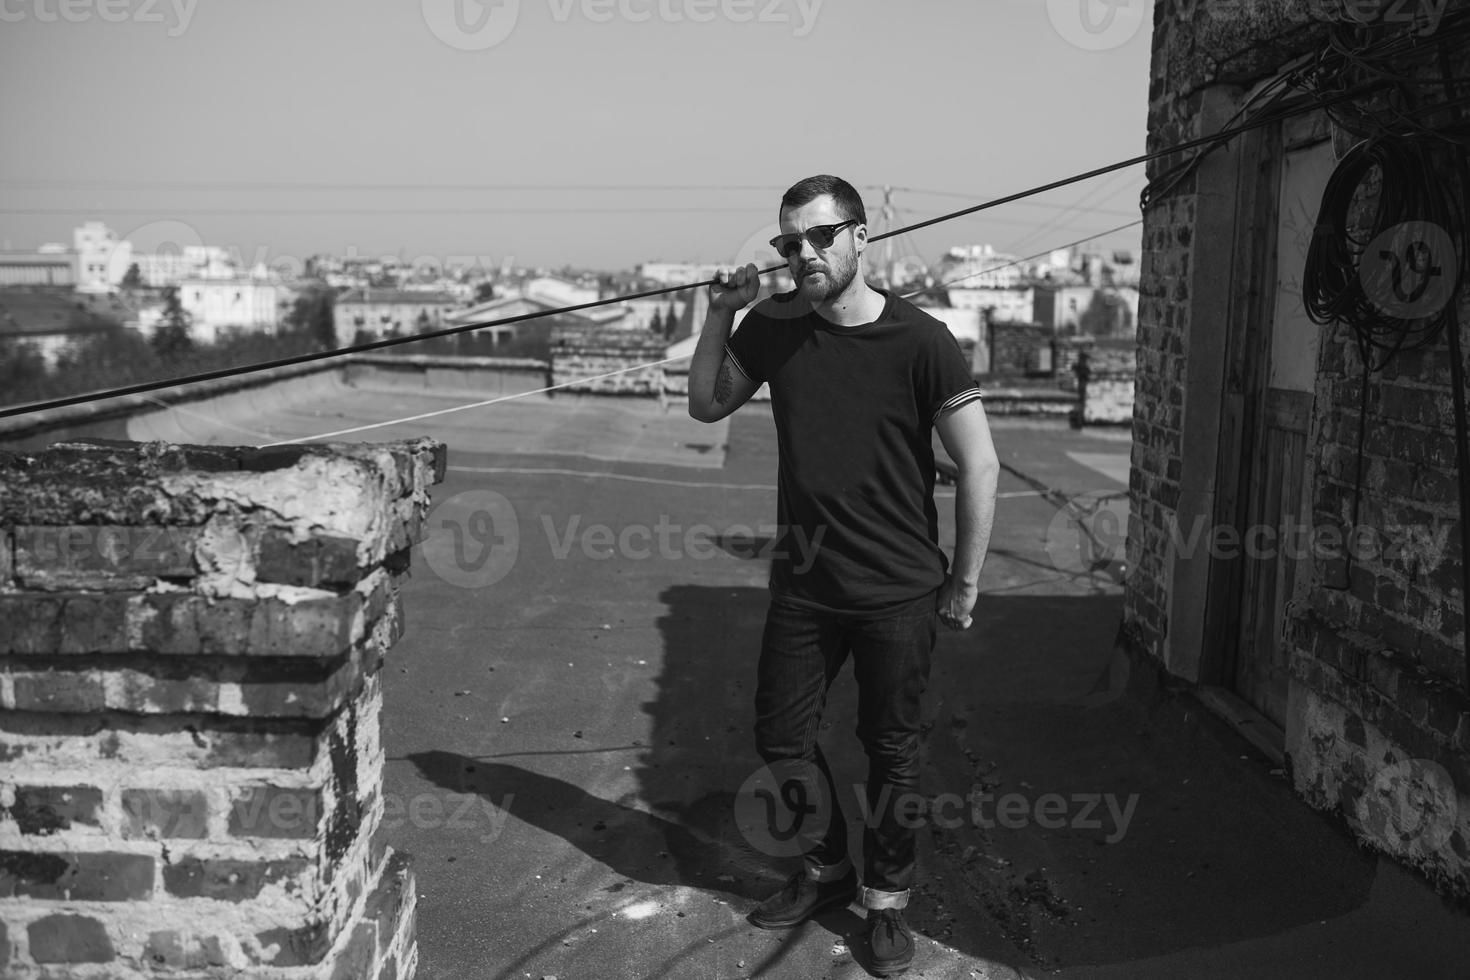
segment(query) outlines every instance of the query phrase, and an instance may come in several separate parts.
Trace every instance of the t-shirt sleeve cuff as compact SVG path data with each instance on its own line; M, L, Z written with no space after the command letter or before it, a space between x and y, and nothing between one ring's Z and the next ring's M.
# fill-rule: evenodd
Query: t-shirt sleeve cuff
M741 374L745 376L748 380L757 381L751 374L742 364L727 342L724 348L725 355Z
M931 423L936 423L942 415L972 401L983 398L983 391L978 387L973 387L962 391L951 397L941 404L932 417Z

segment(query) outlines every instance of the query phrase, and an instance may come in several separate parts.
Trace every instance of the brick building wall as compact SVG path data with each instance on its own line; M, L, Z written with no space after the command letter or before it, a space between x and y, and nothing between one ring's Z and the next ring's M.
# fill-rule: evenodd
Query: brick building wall
M643 331L604 330L600 331L565 331L554 335L551 356L551 385L571 384L567 391L661 397L666 388L664 366L658 363L666 358L667 343Z
M1065 391L1078 391L1077 366L1085 351L1090 371L1098 375L1127 376L1131 379L1136 369L1138 352L1136 342L1131 338L1096 338L1089 336L1056 338L1055 343L1054 367L1059 388Z
M397 584L428 508L428 486L444 477L445 446L427 439L371 446L342 445L261 449L119 442L63 443L36 454L0 452L0 854L0 975L17 978L144 977L409 978L416 964L414 879L407 858L388 849L382 831L381 664L405 626Z
M1291 665L1284 751L1295 789L1309 805L1341 816L1362 840L1418 869L1447 892L1470 897L1470 701L1467 697L1456 472L1447 343L1442 337L1430 348L1400 355L1369 378L1363 493L1358 503L1358 554L1334 546L1315 547L1290 584L1283 629L1271 639ZM1238 230L1247 220L1238 201L1241 173L1251 176L1236 139L1146 211L1138 339L1124 639L1135 654L1184 682L1229 684L1201 662L1212 570L1208 560L1182 554L1170 533L1200 517L1208 524L1231 489L1218 482L1219 457L1230 433L1221 430L1221 400L1233 381L1225 366L1226 312L1240 299ZM1158 149L1224 128L1254 85L1271 76L1294 55L1320 50L1326 1L1218 6L1190 0L1161 0L1155 6L1148 149ZM1305 514L1315 534L1350 523L1356 475L1361 361L1346 327L1320 327L1302 484ZM1420 37L1425 61L1398 67L1437 76L1440 69L1432 31ZM1462 285L1457 299L1462 347L1470 351L1470 302ZM1452 73L1470 74L1470 51L1449 49ZM1151 177L1180 160L1178 154L1149 165ZM1470 4L1454 0L1445 14L1463 13Z
M994 323L989 326L991 343L990 350L990 375L995 376L1018 376L1049 369L1051 329L1038 324L1012 323Z

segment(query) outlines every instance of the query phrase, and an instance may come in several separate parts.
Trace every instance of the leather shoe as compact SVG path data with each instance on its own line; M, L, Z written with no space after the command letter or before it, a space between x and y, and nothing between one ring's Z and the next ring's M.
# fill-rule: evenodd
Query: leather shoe
M904 920L902 909L889 908L869 911L867 934L873 972L881 976L889 976L904 972L911 964L914 952L914 935Z
M762 902L750 915L750 921L761 928L772 929L794 926L828 909L846 907L857 898L857 873L854 867L842 878L828 882L812 881L804 871L793 875L779 892Z

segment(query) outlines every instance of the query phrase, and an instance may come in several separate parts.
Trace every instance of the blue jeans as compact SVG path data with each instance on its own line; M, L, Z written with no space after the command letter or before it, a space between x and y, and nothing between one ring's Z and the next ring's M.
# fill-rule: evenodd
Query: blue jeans
M817 737L830 686L850 654L859 695L858 734L868 758L864 842L863 904L868 908L905 907L914 874L917 836L912 799L918 793L921 697L927 685L937 627L937 613L932 602L895 617L868 619L823 613L786 603L776 597L768 610L757 674L755 734L758 752L766 763L801 762L815 767L825 785L830 808L820 842L805 855L809 877L822 881L841 877L849 868L847 827L838 793ZM896 809L905 795L910 799L907 821L901 821Z

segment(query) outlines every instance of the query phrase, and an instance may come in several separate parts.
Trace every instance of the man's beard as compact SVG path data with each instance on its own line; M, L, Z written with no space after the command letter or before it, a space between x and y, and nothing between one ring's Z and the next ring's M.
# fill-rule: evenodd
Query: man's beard
M856 275L857 267L857 255L846 255L839 258L836 264L826 264L820 286L811 276L803 275L799 277L797 290L802 299L815 306L839 295L849 287Z

